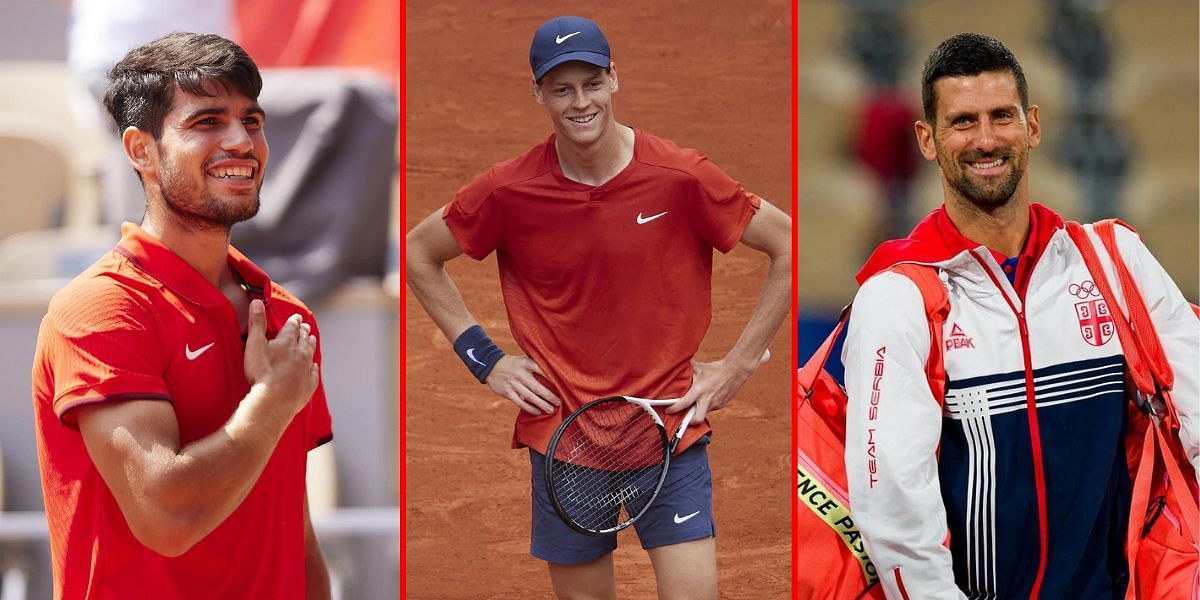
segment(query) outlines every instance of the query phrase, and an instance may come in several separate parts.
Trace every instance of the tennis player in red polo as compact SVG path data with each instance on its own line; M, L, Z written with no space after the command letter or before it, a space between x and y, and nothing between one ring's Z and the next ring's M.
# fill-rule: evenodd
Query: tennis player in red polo
M218 36L174 33L134 49L112 69L104 102L118 125L128 160L142 180L148 202L142 225L124 224L120 244L55 295L40 329L33 371L33 395L41 473L51 542L56 599L329 598L328 574L309 519L304 485L307 451L331 439L331 425L320 380L317 329L311 312L229 244L230 226L255 215L268 151L263 133L264 115L256 100L262 83L256 66L240 47Z
M790 220L782 211L747 191L700 153L616 121L612 106L619 82L607 40L594 21L578 17L557 17L539 27L529 50L534 97L549 115L554 133L524 154L496 165L460 190L452 202L414 227L407 237L408 281L414 293L475 377L519 408L512 446L530 448L532 503L531 554L547 562L554 591L562 598L615 598L613 535L590 537L574 532L556 517L541 479L549 437L568 414L590 400L619 393L648 398L681 398L667 410L667 431L674 431L688 406L696 404L695 422L677 448L661 492L634 528L651 559L660 598L716 599L717 583L711 477L706 452L709 428L704 415L725 405L753 373L787 311L790 295ZM727 253L740 242L765 253L771 262L758 303L739 339L723 358L708 364L692 361L711 322L711 281L714 250ZM523 354L505 354L492 342L468 310L443 264L463 253L479 261L495 251L508 322Z

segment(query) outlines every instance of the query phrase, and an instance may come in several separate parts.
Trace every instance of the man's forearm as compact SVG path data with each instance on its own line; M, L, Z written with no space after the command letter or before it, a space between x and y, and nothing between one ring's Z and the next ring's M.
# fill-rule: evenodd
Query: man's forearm
M406 237L406 276L408 285L422 306L451 343L464 331L477 323L466 308L461 294L446 271L444 264L463 253L456 239L438 210L432 213L410 231Z
M770 266L751 317L736 343L726 355L726 360L751 370L755 369L767 346L787 315L791 301L791 278L793 261L791 250L791 220L788 215L763 199L757 212L747 225L740 241L750 247L763 252L770 258Z
M410 258L407 267L407 282L418 301L447 339L452 342L464 331L477 323L468 310L459 291L441 263L428 262Z
M250 391L227 422L213 433L180 447L172 408L158 401L148 401L142 417L112 412L96 418L112 420L111 426L101 422L90 424L85 435L94 460L110 462L101 470L115 495L135 536L150 548L164 555L173 556L183 553L227 519L254 486L292 418L291 409L276 401L263 385L255 385ZM169 434L161 425L162 419L170 419ZM90 437L97 434L107 435L108 439ZM108 481L114 475L124 481ZM153 432L135 435L134 431Z
M770 342L786 317L790 306L792 260L789 252L772 256L769 269L758 298L754 311L735 344L726 355L727 359L743 365L756 366Z

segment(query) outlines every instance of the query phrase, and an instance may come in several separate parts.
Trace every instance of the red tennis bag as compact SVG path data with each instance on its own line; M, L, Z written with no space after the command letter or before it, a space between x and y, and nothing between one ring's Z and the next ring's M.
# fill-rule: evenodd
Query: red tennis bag
M1114 225L1129 226L1115 220L1106 220L1095 224L1094 229L1111 259L1128 308L1128 316L1122 313L1090 238L1078 223L1067 223L1068 233L1080 251L1095 283L1113 314L1119 340L1125 355L1130 381L1129 429L1126 440L1126 456L1133 482L1129 524L1125 545L1130 577L1126 600L1186 600L1200 598L1197 541L1198 523L1197 478L1178 439L1179 421L1171 396L1174 377L1140 292L1117 248Z
M795 534L797 538L798 558L795 568L794 597L816 600L884 599L883 588L877 584L878 577L853 518L848 500L845 458L846 392L824 368L833 348L847 322L850 306L844 309L834 330L820 347L797 373L797 504ZM931 331L930 362L925 366L936 398L943 398L945 381L941 349L942 327L949 307L947 296L934 268L907 263L889 268L912 279L921 291Z

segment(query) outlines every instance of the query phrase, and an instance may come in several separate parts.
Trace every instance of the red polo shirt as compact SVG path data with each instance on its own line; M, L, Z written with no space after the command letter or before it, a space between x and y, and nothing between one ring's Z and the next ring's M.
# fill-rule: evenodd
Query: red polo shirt
M131 532L113 496L91 460L74 420L74 409L85 404L152 398L173 404L182 445L192 442L222 427L249 389L243 370L244 345L236 314L225 296L182 259L136 225L126 223L119 245L54 295L40 329L33 371L33 396L40 467L50 535L56 598L304 598L305 591L303 508L307 451L333 438L322 384L285 431L266 467L247 497L221 525L180 557L166 558L140 544ZM227 260L255 297L264 298L270 339L292 313L301 313L319 338L312 313L232 247Z
M761 202L700 153L636 129L633 158L621 172L599 187L571 181L561 173L553 135L521 156L497 165L460 190L443 214L447 225L466 254L479 260L496 251L500 280L510 328L522 351L536 362L546 374L546 385L564 401L562 408L549 416L518 412L513 443L544 452L555 429L570 412L592 399L619 394L650 398L682 397L692 383L692 360L711 321L711 279L713 251L727 252L735 247ZM676 451L681 452L709 429L707 424L690 428ZM665 416L668 430L673 433L685 412Z

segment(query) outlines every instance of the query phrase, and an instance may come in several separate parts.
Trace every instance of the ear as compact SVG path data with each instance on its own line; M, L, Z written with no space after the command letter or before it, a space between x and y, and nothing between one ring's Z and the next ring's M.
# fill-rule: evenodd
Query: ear
M609 73L611 82L611 92L616 93L619 89L619 85L615 63L615 62L610 61Z
M1040 142L1040 124L1038 106L1033 104L1027 113L1027 121L1028 145L1030 149L1036 148Z
M156 173L159 160L157 145L152 135L132 126L125 129L122 135L122 143L127 160L136 171L144 177L149 174Z
M914 131L920 152L925 159L929 161L935 161L937 158L937 150L934 138L934 129L933 125L923 120L914 121Z
M538 104L543 105L545 104L544 98L542 92L541 87L537 81L531 78L532 94L535 98Z

